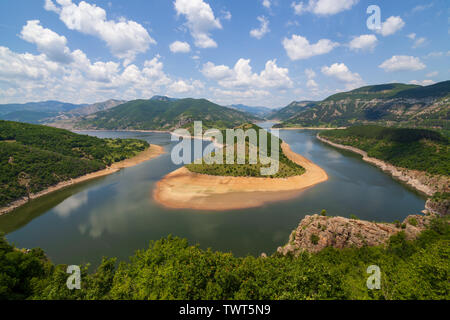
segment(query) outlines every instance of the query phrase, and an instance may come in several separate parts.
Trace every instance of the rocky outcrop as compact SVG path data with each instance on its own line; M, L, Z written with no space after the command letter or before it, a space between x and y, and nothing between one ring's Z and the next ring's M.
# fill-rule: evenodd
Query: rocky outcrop
M443 216L448 215L450 211L450 200L442 200L428 199L428 200L425 207L427 212L438 215Z
M296 255L304 251L313 252L318 252L328 247L332 247L340 249L356 247L385 245L388 241L390 237L404 230L407 240L414 240L425 229L429 222L431 216L415 215L409 216L400 224L378 223L340 217L330 217L318 215L312 216L306 216L295 230L291 233L289 243L282 247L278 247L277 253L284 255Z

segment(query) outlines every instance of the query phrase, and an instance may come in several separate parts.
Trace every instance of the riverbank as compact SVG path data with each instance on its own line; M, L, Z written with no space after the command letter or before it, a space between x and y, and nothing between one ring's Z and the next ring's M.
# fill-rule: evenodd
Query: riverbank
M350 151L359 154L363 157L363 160L376 166L389 174L395 178L403 182L412 187L416 190L425 194L428 196L433 196L437 192L443 191L438 186L446 183L435 181L443 178L439 177L432 178L427 173L415 170L411 170L394 166L379 159L370 157L368 156L367 152L354 147L338 144L321 137L317 133L317 138L321 141L334 147L341 149Z
M169 174L158 182L153 192L153 197L157 203L172 209L187 209L219 211L242 209L258 207L270 202L285 200L295 197L300 192L305 189L328 180L327 172L309 160L300 155L293 152L288 144L282 143L282 149L285 155L292 161L303 167L306 171L303 175L286 178L267 178L245 177L212 176L194 173L183 167Z
M132 167L139 164L157 157L165 152L163 147L156 145L150 145L150 147L136 155L135 157L115 163L105 169L87 174L71 180L61 182L58 184L50 187L40 192L15 201L7 206L0 208L0 215L8 213L33 200L56 191L82 182L105 176L115 173L125 168Z
M274 129L285 130L343 130L347 129L346 127L332 128L314 127L286 127L284 128L276 128Z

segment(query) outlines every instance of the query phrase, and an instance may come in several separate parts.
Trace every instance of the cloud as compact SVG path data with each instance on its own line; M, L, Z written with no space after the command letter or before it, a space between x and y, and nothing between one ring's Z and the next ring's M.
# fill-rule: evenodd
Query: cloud
M426 38L424 37L417 38L416 35L416 33L412 33L407 36L407 37L412 40L414 40L414 43L413 48L421 47L419 46L423 45L426 41Z
M269 0L263 0L262 3L262 4L265 8L270 9L271 7L271 1Z
M156 42L149 34L143 26L133 21L122 18L119 21L107 20L106 11L101 8L82 1L78 5L69 0L55 0L62 7L57 7L51 0L47 0L44 9L58 13L60 18L70 30L74 30L100 38L107 44L113 55L121 59L125 59L125 64L128 64L134 60L137 54L146 52L151 44L156 44Z
M266 34L269 32L270 32L269 25L269 21L263 16L261 16L257 18L260 23L260 28L258 29L254 29L250 31L250 35L255 38L260 39Z
M202 0L176 0L174 4L177 15L184 15L187 21L186 25L195 41L195 45L200 48L216 48L217 44L210 36L210 31L216 29L222 29L222 26L219 20L215 18L214 13L209 4L206 3Z
M38 50L43 53L51 60L57 62L65 63L69 63L73 61L73 58L69 48L67 46L67 39L63 36L61 36L49 29L41 27L39 20L31 20L23 27L20 35L22 39L26 41L37 45Z
M229 88L287 88L292 87L292 81L289 76L289 70L286 68L281 68L277 66L275 59L267 61L264 70L259 74L253 72L250 64L250 60L243 59L239 59L232 69L224 65L219 65L217 66L210 62L204 64L202 71L205 77L217 81L222 87Z
M318 85L315 80L311 79L307 81L306 85L308 88L313 90L318 88Z
M295 34L290 38L284 38L283 45L290 59L293 60L307 59L314 56L328 53L338 46L339 44L327 39L322 39L314 44L310 44L308 40L304 37Z
M349 45L350 49L355 51L374 50L378 42L378 40L376 36L371 34L366 34L368 35L363 35L356 37L355 37L350 41Z
M435 77L440 73L437 71L433 71L435 72L431 72L427 74L426 73L426 77L430 78Z
M425 80L421 81L413 80L408 83L417 85L426 86L427 86L435 84L436 82L432 80Z
M322 73L326 75L334 78L346 84L347 89L351 89L362 86L364 82L361 77L358 73L352 73L347 66L343 63L335 63L329 67L325 66L321 68Z
M305 73L308 79L312 79L316 77L316 73L311 69L307 69L306 68Z
M191 47L190 46L187 42L175 41L170 46L170 51L174 53L188 53L191 51Z
M390 16L386 21L382 23L381 27L382 28L376 31L384 37L395 34L398 31L402 29L405 25L404 21L398 16Z
M71 63L54 62L44 53L37 55L26 53L16 53L5 47L0 46L0 101L4 103L13 102L25 102L33 100L55 100L70 101L76 103L91 103L106 100L112 98L130 100L149 97L156 94L181 93L196 93L203 88L201 81L195 80L173 79L165 73L163 63L158 55L151 59L144 62L141 68L134 64L126 66L111 61L107 62L98 61L94 63L80 50L76 50L71 53L73 59Z
M199 88L203 88L204 84L200 81L197 80L189 82L184 80L180 80L173 82L169 87L169 92L172 92L176 94L191 92L192 92Z
M299 16L305 12L310 12L319 15L327 16L328 15L333 15L352 8L353 6L357 4L359 0L309 0L308 4L305 2L298 2L300 3L293 2L291 6L294 8L294 12Z
M405 56L395 56L383 62L379 67L383 69L387 72L402 71L416 71L421 70L426 68L426 65L421 62L419 58L411 56Z
M45 0L45 2L44 9L48 11L52 11L59 14L61 10L60 8L56 7L52 0Z
M430 8L435 4L431 3L427 5L417 5L417 6L413 8L411 12L414 13L426 10L426 9Z

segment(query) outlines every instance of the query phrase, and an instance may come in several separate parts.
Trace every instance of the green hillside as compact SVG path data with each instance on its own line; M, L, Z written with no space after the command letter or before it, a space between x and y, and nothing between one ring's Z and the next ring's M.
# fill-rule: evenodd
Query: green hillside
M102 139L77 134L64 130L43 126L4 121L0 121L0 206L4 206L13 201L32 193L36 193L61 182L103 169L108 165L131 157L144 150L150 145L146 142L138 140Z
M307 110L315 106L316 102L309 101L305 101L297 102L295 101L290 104L286 107L270 114L266 117L270 120L277 120L284 121L299 113Z
M318 103L314 107L298 111L276 127L337 127L367 124L377 124L385 126L428 128L443 130L450 128L450 81L447 81L424 87L415 85L395 84L387 84L363 87L349 92L335 94ZM289 106L284 109L289 111Z
M230 146L226 146L223 151L223 164L190 164L185 166L192 172L216 176L253 177L267 177L269 176L261 176L261 167L265 167L258 159L258 164L249 164L249 151L250 145L248 140L246 143L245 164L237 164L237 144L233 145L234 151L234 164L226 164L226 151ZM277 178L283 178L302 175L305 171L305 169L288 159L281 149L281 140L277 138L277 142L279 145L279 169L277 173L269 177ZM263 130L259 127L252 124L247 124L240 127L245 130L253 129L257 132L258 138L256 149L259 155L260 142L259 139L259 130ZM269 132L267 139L267 151L269 158L271 155L271 135ZM226 143L226 135L224 132L224 143Z
M112 109L83 118L75 126L79 128L89 128L113 130L127 129L144 130L173 130L179 128L193 128L193 121L203 121L203 128L214 128L219 129L232 128L247 122L260 120L256 117L245 113L220 106L204 99L182 99L174 101L163 99L161 100L137 100L126 103Z
M336 143L352 146L368 152L369 156L383 160L396 166L413 170L423 171L435 175L450 175L450 146L449 139L436 132L428 130L393 128L386 128L378 126L356 126L343 130L333 130L320 133L320 136Z
M104 259L96 272L89 274L86 267L82 267L81 290L67 290L67 265L55 265L48 260L42 249L34 249L26 253L9 244L0 236L0 299L79 300L270 300L448 300L450 296L449 278L450 230L448 218L435 218L427 229L414 241L407 241L404 231L392 237L387 246L340 249L328 248L317 253L304 252L297 257L274 255L265 258L251 256L239 258L229 253L216 252L189 245L187 240L171 237L157 241L151 241L148 247L135 253L128 262L117 263L117 258ZM367 267L376 264L382 271L382 284L380 290L367 289Z

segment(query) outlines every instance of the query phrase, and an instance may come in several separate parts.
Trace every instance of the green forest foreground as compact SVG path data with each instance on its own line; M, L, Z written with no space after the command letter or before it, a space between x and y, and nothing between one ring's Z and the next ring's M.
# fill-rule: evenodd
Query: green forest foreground
M88 275L87 266L82 267L81 290L68 290L66 284L68 277L66 265L52 265L40 248L27 251L15 249L0 236L0 299L109 299L113 300L128 299L186 299L190 300L241 299L247 300L276 299L365 299L393 300L410 299L450 299L449 271L450 267L450 231L448 218L435 218L417 240L411 242L406 240L403 232L392 237L386 247L370 247L343 249L328 248L318 253L302 253L297 258L275 254L269 257L252 257L238 258L228 253L215 252L188 245L187 240L169 237L165 239L150 242L148 249L137 251L128 262L117 263L116 259L105 259L95 272ZM366 285L369 275L365 272L370 265L378 265L381 270L381 290L369 290Z
M130 158L149 147L149 144L145 141L130 139L101 139L85 135L76 134L66 130L37 125L6 121L0 121L0 207L4 206L29 194L37 193L61 182L103 169L115 162Z

